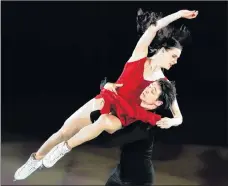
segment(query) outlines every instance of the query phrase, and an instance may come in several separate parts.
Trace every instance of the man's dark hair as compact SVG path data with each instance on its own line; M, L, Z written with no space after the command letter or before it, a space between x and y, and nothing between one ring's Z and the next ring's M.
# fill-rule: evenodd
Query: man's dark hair
M176 98L176 92L175 83L171 81L169 81L165 79L160 79L156 81L159 83L159 84L161 88L161 93L158 99L159 100L163 102L162 108L163 106L165 109L169 109Z

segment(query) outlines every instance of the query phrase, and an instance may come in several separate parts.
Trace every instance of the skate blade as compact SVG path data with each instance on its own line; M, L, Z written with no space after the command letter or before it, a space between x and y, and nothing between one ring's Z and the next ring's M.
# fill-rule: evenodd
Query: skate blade
M43 169L44 167L44 165L41 165L39 168L39 170Z

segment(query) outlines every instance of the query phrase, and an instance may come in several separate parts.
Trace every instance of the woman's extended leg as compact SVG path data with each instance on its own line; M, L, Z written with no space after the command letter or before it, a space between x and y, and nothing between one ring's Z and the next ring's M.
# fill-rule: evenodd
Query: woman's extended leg
M43 161L43 165L48 168L52 167L56 162L60 159L73 148L78 146L97 137L98 136L104 131L106 131L112 134L113 133L122 127L120 120L116 117L110 114L104 114L99 117L99 118L94 124L86 126L83 128L76 134L66 142L64 142L56 146L44 157Z
M41 159L55 146L60 143L69 139L82 128L92 123L90 119L90 113L95 110L100 110L103 106L103 99L92 99L84 105L73 114L66 120L64 124L59 131L53 134L40 148L36 153L35 157L37 158L35 159Z
M15 180L19 180L24 179L27 177L40 167L42 166L42 159L53 147L62 142L67 140L80 130L82 128L92 123L90 119L90 113L95 110L99 110L103 107L104 103L104 101L101 97L100 99L93 99L88 102L79 109L67 119L61 129L52 135L40 148L37 152L32 154L27 162L17 170L14 176Z

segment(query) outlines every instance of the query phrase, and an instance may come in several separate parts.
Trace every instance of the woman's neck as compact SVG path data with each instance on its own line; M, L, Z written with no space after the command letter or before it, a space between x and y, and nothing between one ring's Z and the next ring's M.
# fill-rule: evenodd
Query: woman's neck
M156 57L152 57L151 59L150 57L150 62L149 62L151 69L153 72L160 71L161 69L159 62L156 60Z

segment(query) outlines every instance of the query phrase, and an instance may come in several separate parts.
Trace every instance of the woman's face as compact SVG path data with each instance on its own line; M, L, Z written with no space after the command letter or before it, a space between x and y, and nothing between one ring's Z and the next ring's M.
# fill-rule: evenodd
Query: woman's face
M180 56L182 51L180 50L182 49L176 48L172 47L174 48L166 49L162 48L160 52L159 50L159 55L161 55L160 58L160 66L165 69L168 70L174 65L176 64L178 59Z

